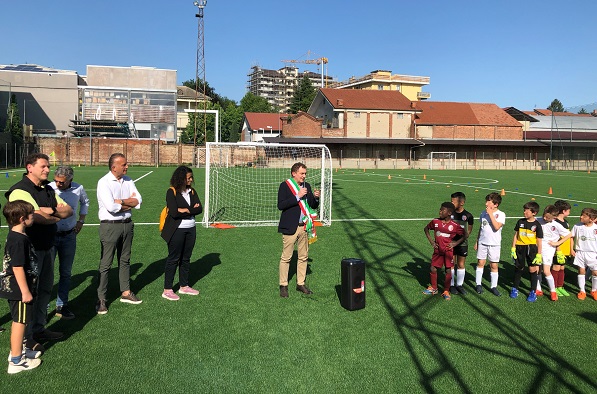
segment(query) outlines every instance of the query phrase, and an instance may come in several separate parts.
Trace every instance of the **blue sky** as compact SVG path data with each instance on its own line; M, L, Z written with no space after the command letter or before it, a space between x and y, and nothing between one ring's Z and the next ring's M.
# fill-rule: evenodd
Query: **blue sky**
M369 1L339 0L265 0L243 1L208 0L204 16L206 79L219 94L238 101L246 94L247 74L253 64L273 70L284 66L283 59L305 59L309 50L314 58L324 56L329 59L328 74L340 80L363 75L378 69L390 70L394 73L430 77L430 84L423 89L431 94L431 100L490 103L522 109L545 108L556 97L568 108L597 102L597 2L580 0L464 1L429 0L421 2L394 0ZM196 63L197 21L192 0L106 0L100 1L78 0L38 1L3 0L0 9L0 64L32 63L86 74L86 65L147 66L178 70L178 82L194 78ZM298 65L301 70L318 71L316 66Z

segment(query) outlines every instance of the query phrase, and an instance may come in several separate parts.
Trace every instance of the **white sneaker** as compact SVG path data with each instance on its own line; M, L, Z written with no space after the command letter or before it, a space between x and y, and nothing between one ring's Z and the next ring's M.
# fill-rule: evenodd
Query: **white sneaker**
M36 368L41 364L41 359L31 359L24 357L22 357L19 363L14 363L11 361L9 361L8 370L7 369L8 374L15 374L24 371Z

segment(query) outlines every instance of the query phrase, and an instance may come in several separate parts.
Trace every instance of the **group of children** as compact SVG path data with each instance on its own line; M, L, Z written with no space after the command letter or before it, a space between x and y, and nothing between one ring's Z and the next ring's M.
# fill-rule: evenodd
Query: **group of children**
M564 265L574 258L574 265L578 266L578 284L580 289L577 298L582 300L586 298L585 286L587 268L592 272L592 285L591 296L597 301L597 210L590 208L583 208L579 223L573 226L571 231L566 218L570 215L571 207L567 201L559 200L552 205L546 206L541 217L537 219L540 207L534 200L523 205L523 218L519 219L515 225L511 251L514 267L514 279L510 294L510 298L518 298L521 278L527 264L530 275L530 291L526 301L534 302L543 294L541 287L542 275L548 283L551 301L557 301L559 296L570 296L564 287ZM424 228L424 233L434 249L431 261L430 286L422 292L427 295L438 294L437 270L445 267L446 272L442 297L446 300L450 300L453 294L467 294L463 286L465 274L465 262L468 252L467 240L473 228L474 220L472 214L464 209L466 198L464 193L459 192L451 194L451 202L441 203L439 217L429 222ZM477 265L475 275L476 293L483 294L482 278L486 261L490 262L490 292L496 296L501 296L498 286L502 231L506 218L505 214L499 208L503 198L496 192L486 195L485 210L481 213L479 221L480 225L477 240L474 247L477 253Z

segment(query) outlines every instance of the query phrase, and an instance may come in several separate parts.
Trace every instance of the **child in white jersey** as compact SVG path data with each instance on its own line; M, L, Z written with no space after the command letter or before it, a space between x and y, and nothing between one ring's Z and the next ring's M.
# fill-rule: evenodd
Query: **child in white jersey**
M505 223L506 218L505 213L497 209L501 203L502 199L499 194L494 192L486 195L486 209L480 214L480 227L477 241L474 247L477 253L478 264L476 270L476 292L481 295L483 291L482 281L483 270L488 258L490 262L491 278L491 285L490 289L491 293L497 296L501 295L497 288L499 275L498 270L498 264L500 260L501 236L502 228Z
M553 205L547 205L544 210L543 217L537 219L541 225L543 230L543 244L542 251L543 273L546 281L550 289L550 298L553 302L558 300L558 295L556 291L556 285L551 272L551 268L554 256L555 256L557 247L568 240L571 236L570 231L563 227L559 222L555 221L559 213L559 208Z
M572 232L572 236L574 239L574 249L571 254L575 257L574 265L579 267L578 279L579 291L577 298L583 301L586 297L585 287L586 277L586 268L592 271L592 286L591 295L597 301L597 226L594 222L597 217L597 210L590 208L584 208L581 213L580 222L573 227Z

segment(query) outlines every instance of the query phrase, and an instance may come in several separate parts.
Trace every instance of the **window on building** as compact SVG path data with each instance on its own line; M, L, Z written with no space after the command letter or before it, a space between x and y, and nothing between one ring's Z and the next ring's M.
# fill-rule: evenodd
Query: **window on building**
M383 90L383 85L379 84L377 86L378 91L379 90Z
M360 118L361 113L359 112L354 112L354 117L356 118Z
M405 114L399 113L397 115L398 120L399 119L403 119L404 115Z

